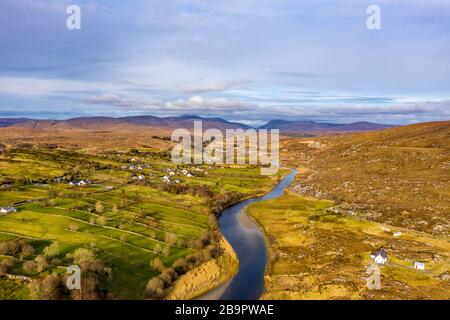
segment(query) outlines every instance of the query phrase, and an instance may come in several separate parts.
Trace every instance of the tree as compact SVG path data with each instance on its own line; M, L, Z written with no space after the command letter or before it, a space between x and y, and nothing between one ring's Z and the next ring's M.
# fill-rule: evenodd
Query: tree
M34 261L35 261L36 265L36 271L39 273L43 271L48 265L46 257L42 255L40 255L36 257Z
M154 252L157 254L160 254L162 252L162 248L160 244L156 244L154 248Z
M155 270L161 272L165 269L165 267L162 261L161 261L158 257L150 261L150 266Z
M169 246L174 245L176 244L178 239L176 235L177 234L171 233L166 233L165 236L165 241Z
M173 263L173 267L177 273L181 275L182 274L186 273L187 269L187 263L185 259L181 258L179 258Z
M165 248L164 246L163 252L162 250L163 255L167 257L169 256L171 252L171 248L170 246L166 246Z
M97 202L95 206L95 208L96 212L100 214L103 213L104 209L104 208L101 202Z
M116 204L114 204L112 208L112 212L113 214L117 214L118 212L118 208Z
M21 246L21 259L28 257L34 253L34 247L27 243L26 243Z
M97 219L97 223L101 226L105 226L107 222L107 218L103 216L102 216Z
M130 212L126 212L124 215L125 220L129 223L132 224L135 222L135 214L134 214Z
M172 282L176 280L177 276L177 275L176 271L172 268L166 268L159 276L160 279L168 286L170 286Z
M203 245L206 246L210 244L211 240L210 233L206 230L202 232L201 239Z
M212 214L210 214L208 218L208 224L209 226L212 230L216 230L218 227L218 222L216 216Z
M94 261L95 257L95 253L92 251L88 249L84 248L79 248L75 250L73 254L73 258L75 263L80 264L87 261Z
M52 258L58 255L59 255L60 251L60 247L58 243L54 242L49 246L45 247L43 251L44 255L49 258Z
M14 266L14 259L10 258L0 261L0 275L8 273L9 269Z
M128 240L128 236L126 234L122 234L120 237L120 239L122 242L126 242Z
M55 300L60 297L61 281L59 277L55 275L48 275L43 280L33 279L29 285L30 293L31 298L35 300Z
M146 290L145 292L148 297L156 299L162 298L164 294L164 283L160 278L156 277L154 277L147 283Z
M35 272L36 268L36 263L33 261L25 261L22 266L22 268L26 273L31 274Z
M184 240L183 239L179 239L177 242L176 246L180 248L185 248L186 246L186 244Z
M74 223L70 223L68 227L70 231L75 232L79 230L79 228L78 224Z

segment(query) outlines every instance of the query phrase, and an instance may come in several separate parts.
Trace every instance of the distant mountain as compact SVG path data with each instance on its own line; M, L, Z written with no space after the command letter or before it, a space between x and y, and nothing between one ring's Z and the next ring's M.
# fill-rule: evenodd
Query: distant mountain
M216 128L220 130L231 129L248 129L252 127L241 123L231 122L221 118L205 118L193 115L189 115L166 117L159 117L148 115L140 115L115 118L111 117L79 117L66 120L35 120L24 118L0 118L0 127L18 127L36 130L131 130L134 126L172 129L180 128L193 129L193 121L201 120L204 130L212 128ZM281 133L333 133L356 132L380 130L393 127L394 126L367 122L358 122L347 124L321 123L310 121L301 121L271 120L265 125L259 128L264 129L279 129Z
M17 127L36 130L120 130L131 130L137 126L141 127L168 128L172 129L181 128L192 129L195 120L201 120L203 129L216 128L220 130L231 129L247 129L251 127L241 124L227 121L221 118L204 118L197 116L193 116L189 115L177 117L161 117L142 115L144 116L133 116L116 118L108 117L81 117L64 120L42 120L20 119L0 119L0 127Z
M221 118L203 118L198 116L192 115L183 115L185 116L173 117L163 117L163 118L152 116L136 116L117 118L120 120L135 124L155 127L174 128L185 128L189 129L193 127L193 122L201 120L203 129L217 128L221 130L228 129L246 129L250 128L249 126L242 124L228 121Z
M321 123L312 121L298 121L276 120L271 120L265 125L259 128L266 129L279 129L283 133L336 133L353 132L372 131L385 129L390 128L395 126L382 124L366 122L357 122L346 124L325 123Z
M0 127L8 127L16 124L19 123L29 120L30 119L22 118L0 118Z

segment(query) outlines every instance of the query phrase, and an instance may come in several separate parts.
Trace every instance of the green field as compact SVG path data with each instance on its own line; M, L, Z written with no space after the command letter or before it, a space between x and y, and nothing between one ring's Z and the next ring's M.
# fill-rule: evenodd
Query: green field
M20 275L39 281L52 274L58 274L63 281L66 266L74 264L74 252L82 247L93 253L90 263L99 263L102 268L82 267L83 274L93 274L97 279L98 296L137 299L143 298L147 282L161 273L165 275L173 273L172 264L180 274L217 255L212 208L219 208L239 199L265 192L276 182L277 177L264 177L259 174L259 168L194 167L184 166L177 168L164 157L157 154L109 152L95 155L59 150L12 150L0 155L0 206L14 206L18 211L0 217L0 264L10 265L0 270L2 288L0 299L32 299L27 281L11 280L1 274ZM169 168L177 172L173 178L181 181L176 185L167 185L161 180ZM92 183L83 187L73 187L67 183L73 179L89 179ZM25 271L27 264L31 265L43 257L47 263L44 267ZM58 249L56 255L48 255L46 248L57 243ZM149 263L157 258L162 262L166 270L156 268ZM142 164L142 170L129 170L130 158L134 158L133 164ZM172 278L164 286L164 293L170 292L171 283L178 276L172 274ZM188 178L179 172L184 168L195 176ZM145 175L145 182L133 179L138 173ZM62 290L59 298L71 298L70 293ZM24 254L27 245L32 247L31 253ZM181 257L184 261L183 268L177 267ZM11 243L16 244L14 249L7 249ZM58 177L64 177L59 181L54 179Z

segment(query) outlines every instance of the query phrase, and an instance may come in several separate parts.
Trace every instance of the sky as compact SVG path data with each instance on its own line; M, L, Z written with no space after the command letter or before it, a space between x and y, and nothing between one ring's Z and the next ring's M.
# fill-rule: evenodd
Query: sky
M161 116L192 115L219 117L252 125L260 125L272 119L307 120L342 123L361 121L401 124L450 119L450 0L228 0L140 0L120 1L86 0L0 0L0 117L24 117L40 119L62 119L81 116L126 116L143 114ZM68 5L78 5L81 10L81 30L69 30L66 26ZM374 3L381 9L381 30L369 30L366 25L368 7Z

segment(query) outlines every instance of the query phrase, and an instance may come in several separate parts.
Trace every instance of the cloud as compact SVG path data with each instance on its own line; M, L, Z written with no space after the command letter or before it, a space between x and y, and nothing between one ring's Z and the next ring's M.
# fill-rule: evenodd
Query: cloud
M180 99L165 102L158 100L123 98L113 94L98 94L100 95L89 96L83 99L83 102L95 105L100 105L113 106L130 110L150 111L160 113L184 113L188 112L202 114L226 113L245 112L245 111L249 112L258 106L254 104L242 101L231 100L223 98L206 99L200 96L193 96L186 100Z
M218 111L219 112L233 112L237 111L237 110L241 112L245 110L250 111L251 109L256 107L256 105L247 102L231 100L223 98L205 99L199 96L194 96L185 101L181 99L174 101L166 103L166 108L170 110L194 110L206 112Z
M185 84L180 87L180 90L185 93L191 94L195 94L211 92L217 92L226 91L231 89L236 88L249 83L249 81L243 80L210 80L208 81L196 82L192 82Z

